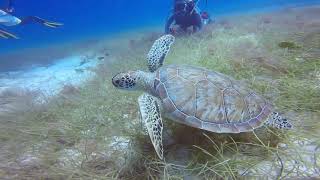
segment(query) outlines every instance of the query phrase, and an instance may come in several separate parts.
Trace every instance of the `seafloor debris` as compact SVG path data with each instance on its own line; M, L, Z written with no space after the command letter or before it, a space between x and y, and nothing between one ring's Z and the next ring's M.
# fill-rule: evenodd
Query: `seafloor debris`
M288 73L288 70L284 67L282 67L280 63L277 61L271 58L261 57L256 57L251 59L249 60L251 60L258 65L273 72Z
M296 44L296 43L288 41L284 41L282 42L281 42L277 45L281 48L293 49L297 49L302 48Z

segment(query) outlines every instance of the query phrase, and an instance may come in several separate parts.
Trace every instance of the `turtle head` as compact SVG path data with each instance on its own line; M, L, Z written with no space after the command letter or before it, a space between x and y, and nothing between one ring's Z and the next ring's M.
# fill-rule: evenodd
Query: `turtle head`
M137 90L135 89L139 88L139 82L140 78L139 73L138 71L127 71L129 72L124 72L116 74L112 79L112 83L116 88L128 90Z

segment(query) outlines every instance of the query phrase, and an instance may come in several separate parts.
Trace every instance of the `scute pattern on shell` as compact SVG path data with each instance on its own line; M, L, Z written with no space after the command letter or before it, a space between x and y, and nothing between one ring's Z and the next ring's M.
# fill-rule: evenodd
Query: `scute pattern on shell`
M209 71L198 67L170 65L165 67L160 68L156 74L156 80L157 84L153 90L158 97L162 100L166 116L176 121L195 127L215 132L228 133L236 133L250 131L262 125L267 119L271 112L271 105L263 98L259 96L249 89L237 81L226 75L216 72Z

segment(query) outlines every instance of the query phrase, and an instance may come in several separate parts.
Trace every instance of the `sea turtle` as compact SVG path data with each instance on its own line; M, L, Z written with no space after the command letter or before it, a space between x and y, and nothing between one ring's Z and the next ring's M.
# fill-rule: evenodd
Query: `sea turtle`
M164 35L155 41L148 54L148 65L150 72L136 71L131 71L123 73L119 73L112 78L112 82L114 86L120 89L133 90L142 90L145 92L138 99L142 119L147 128L150 137L159 158L163 159L162 133L163 129L162 117L193 127L217 133L233 133L248 132L265 125L281 129L289 129L293 127L288 120L281 117L274 109L271 103L238 81L228 76L221 73L207 70L203 68L181 65L175 65L161 66L175 39L173 35Z

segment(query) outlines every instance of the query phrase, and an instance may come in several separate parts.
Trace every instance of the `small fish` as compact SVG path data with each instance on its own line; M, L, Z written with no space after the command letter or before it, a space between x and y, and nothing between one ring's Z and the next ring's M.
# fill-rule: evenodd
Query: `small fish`
M98 60L103 60L104 58L105 57L102 56L98 57Z

